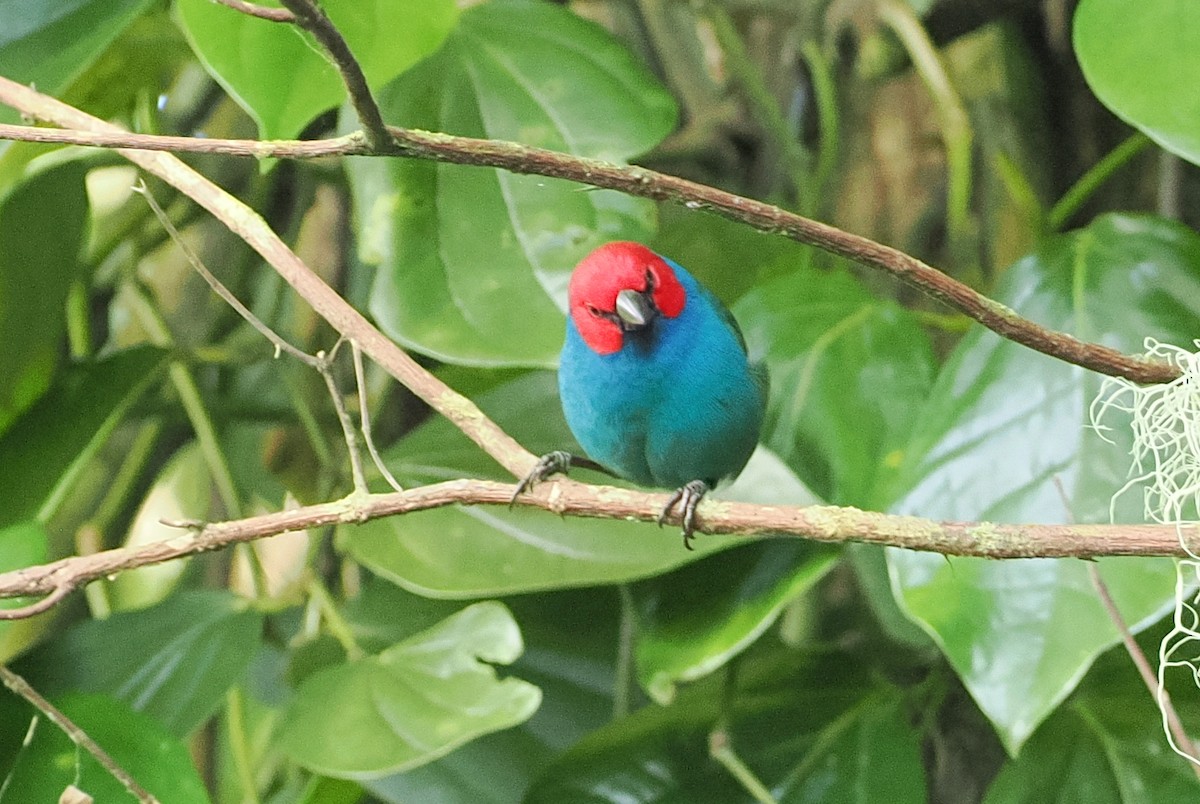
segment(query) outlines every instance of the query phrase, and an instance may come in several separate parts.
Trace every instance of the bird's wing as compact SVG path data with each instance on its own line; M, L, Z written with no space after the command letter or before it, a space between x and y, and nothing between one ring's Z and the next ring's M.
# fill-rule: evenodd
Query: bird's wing
M710 291L702 285L696 283L705 300L715 309L722 320L734 333L743 353L748 356L748 348L744 336L736 319L725 305ZM752 377L761 392L762 399L767 399L769 388L769 374L765 362L750 362L749 366Z

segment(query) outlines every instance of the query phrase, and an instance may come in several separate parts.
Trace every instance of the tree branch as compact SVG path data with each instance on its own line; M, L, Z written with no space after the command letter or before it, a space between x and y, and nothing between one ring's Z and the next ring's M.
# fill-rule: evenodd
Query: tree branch
M859 542L942 553L946 555L994 558L1133 556L1184 556L1180 541L1184 537L1194 549L1200 548L1200 534L1193 525L1180 531L1173 525L1018 525L937 521L915 517L883 514L836 506L770 506L706 499L697 510L698 532L745 536L790 535L828 543ZM129 569L168 561L290 531L340 524L349 524L456 504L509 506L513 485L485 480L460 479L387 494L359 496L227 522L197 525L178 537L134 548L118 548L0 574L0 598L49 594L57 599L89 582ZM543 509L561 515L656 522L668 495L590 485L559 477L518 499L516 505ZM45 609L43 600L24 609L0 610L0 620L25 618Z
M144 788L82 729L34 689L20 676L0 663L0 682L14 693L24 699L44 715L68 737L75 744L86 751L133 796L142 804L159 804L158 799Z
M39 119L87 130L77 132L0 124L0 139L77 144L123 149L226 154L245 157L305 159L332 155L399 156L465 165L495 167L513 172L559 178L659 201L669 201L693 209L704 209L765 232L778 234L890 274L963 313L1003 337L1053 357L1107 375L1124 377L1138 383L1168 382L1180 375L1176 366L1131 355L1043 327L904 252L766 203L640 167L618 165L503 141L487 140L392 127L388 128L394 143L380 150L373 150L362 133L318 141L266 141L202 139L129 134L107 124L97 132L95 124L59 117L44 104L84 114L0 77L0 101Z

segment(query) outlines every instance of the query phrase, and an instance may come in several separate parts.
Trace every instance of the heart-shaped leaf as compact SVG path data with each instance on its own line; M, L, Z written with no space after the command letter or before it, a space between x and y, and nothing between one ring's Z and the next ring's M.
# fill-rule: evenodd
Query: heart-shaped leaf
M1129 459L1128 431L1114 413L1111 422L1118 445L1106 443L1087 428L1089 406L1101 383L1098 377L979 329L968 334L945 366L922 413L897 481L904 490L892 510L942 519L1017 522L1096 522L1108 519L1110 496L1124 485ZM1041 721L1074 687L1097 654L1118 639L1117 634L1094 591L1084 563L1072 560L991 561L947 558L934 554L889 550L893 584L902 606L931 633L1013 754ZM1173 343L1190 343L1200 326L1200 237L1184 227L1156 218L1109 215L1080 231L1055 237L1007 271L997 297L1035 321L1128 351L1138 351L1147 335ZM1136 629L1154 620L1172 605L1174 582L1172 562L1165 559L1114 559L1100 562L1100 570L1126 620ZM1120 521L1141 521L1140 500L1128 493L1117 510Z
M487 601L470 606L428 630L395 645L377 655L322 670L308 677L294 696L281 726L280 739L287 754L304 766L332 777L366 779L421 765L478 736L519 724L531 716L542 700L539 688L515 678L498 679L490 664L511 664L523 650L517 625L504 605Z
M445 361L477 365L553 366L561 344L566 285L571 268L592 248L614 239L646 240L655 214L652 203L553 179L415 160L351 160L360 258L378 268L369 309L387 334L414 349ZM642 66L603 29L556 5L525 0L496 1L468 9L440 52L389 86L379 97L387 119L408 127L518 142L618 162L649 149L673 129L676 114L671 98Z
M1196 164L1200 164L1200 97L1194 88L1200 81L1200 26L1196 25L1196 7L1187 0L1143 0L1134 4L1123 0L1082 0L1075 13L1073 38L1076 54L1087 82L1105 105L1166 149Z

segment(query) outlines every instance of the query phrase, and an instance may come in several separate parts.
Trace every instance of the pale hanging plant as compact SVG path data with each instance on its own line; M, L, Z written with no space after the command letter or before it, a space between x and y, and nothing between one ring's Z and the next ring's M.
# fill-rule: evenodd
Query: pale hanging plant
M1200 683L1200 557L1184 536L1185 526L1197 524L1200 508L1200 353L1146 338L1146 357L1178 366L1181 375L1170 383L1139 385L1123 378L1107 377L1090 409L1091 426L1106 440L1110 428L1101 423L1108 411L1128 413L1133 437L1131 479L1111 498L1110 519L1119 498L1133 488L1142 487L1145 518L1153 522L1175 525L1186 558L1176 562L1175 603L1173 629L1160 641L1156 696L1168 742L1174 751L1199 767L1200 761L1172 709L1166 685L1166 674L1169 668L1187 668L1198 688ZM1200 339L1192 343L1200 351Z

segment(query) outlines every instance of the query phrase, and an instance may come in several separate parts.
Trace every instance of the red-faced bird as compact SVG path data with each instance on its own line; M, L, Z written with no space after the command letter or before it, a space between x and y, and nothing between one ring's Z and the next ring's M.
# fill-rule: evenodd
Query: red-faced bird
M597 248L578 264L569 283L569 309L559 371L560 396L567 423L592 462L561 451L548 454L518 487L515 497L535 483L574 465L589 465L646 486L677 489L659 517L660 526L678 504L685 545L689 550L697 504L710 489L741 472L758 442L767 396L766 368L751 364L737 323L724 305L678 264L635 242L613 242Z

